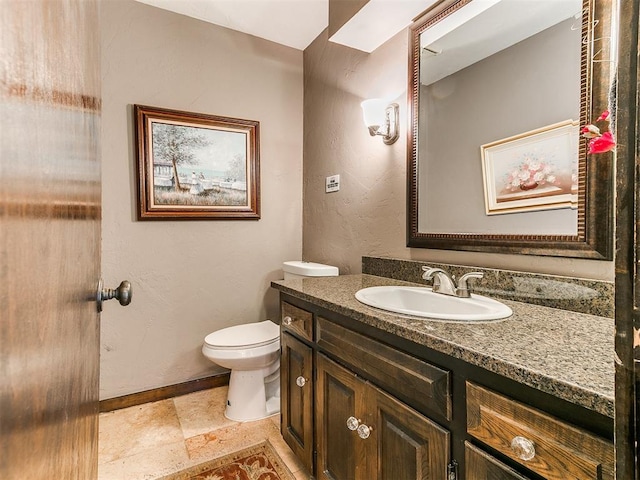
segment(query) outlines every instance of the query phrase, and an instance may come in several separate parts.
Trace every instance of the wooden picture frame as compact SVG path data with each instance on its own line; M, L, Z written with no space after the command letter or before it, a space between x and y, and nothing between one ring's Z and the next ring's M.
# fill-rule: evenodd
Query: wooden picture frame
M573 119L551 125L487 144L481 146L482 167L486 213L490 215L564 208L577 208L578 196L578 157L579 125Z
M134 119L137 150L138 220L178 220L191 219L228 220L243 219L256 220L260 218L259 145L259 122L219 116L179 111L139 105L134 105Z

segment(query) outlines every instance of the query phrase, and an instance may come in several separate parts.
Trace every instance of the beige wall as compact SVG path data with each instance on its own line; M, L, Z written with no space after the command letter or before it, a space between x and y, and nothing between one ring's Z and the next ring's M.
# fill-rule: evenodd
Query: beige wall
M614 280L613 262L516 255L509 255L406 248L406 165L408 33L404 30L369 55L328 41L326 30L304 51L304 177L303 256L305 260L327 263L338 266L343 274L361 272L361 256L369 255L518 270L605 280ZM361 119L360 101L374 97L384 97L396 100L400 104L401 138L391 146L384 145L380 138L371 138ZM325 176L341 174L341 191L334 193L324 194Z
M221 370L203 357L200 351L204 335L226 326L272 318L277 315L277 296L268 283L280 276L281 261L302 257L302 52L253 37L128 0L102 2L103 144L103 275L106 285L113 288L124 278L133 283L133 303L125 309L110 301L102 315L101 398L108 398L207 376ZM259 221L174 221L140 222L135 219L135 159L132 130L132 103L260 121L262 217Z

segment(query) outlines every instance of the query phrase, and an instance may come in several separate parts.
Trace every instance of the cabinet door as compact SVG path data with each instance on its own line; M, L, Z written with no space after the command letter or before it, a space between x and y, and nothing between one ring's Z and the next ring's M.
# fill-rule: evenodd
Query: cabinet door
M365 440L373 451L367 454L368 458L375 458L377 453L377 461L368 462L368 467L372 469L367 475L367 479L386 480L447 480L447 466L450 460L450 445L449 432L430 420L386 393L368 384L366 396L368 405L363 420L367 425L372 426L370 438Z
M330 360L322 354L318 354L316 369L317 373L316 384L316 443L318 451L316 470L316 477L320 480L371 480L366 477L366 461L372 461L364 457L366 444L358 436L356 432L348 429L347 420L351 417L358 418L358 412L363 411L363 391L366 384L352 373Z
M465 464L466 480L529 480L521 475L491 456L467 442L465 442Z
M313 472L313 387L312 376L313 372L312 357L312 349L289 334L283 332L281 343L282 348L281 359L281 431L285 440L297 457L307 468L309 472Z

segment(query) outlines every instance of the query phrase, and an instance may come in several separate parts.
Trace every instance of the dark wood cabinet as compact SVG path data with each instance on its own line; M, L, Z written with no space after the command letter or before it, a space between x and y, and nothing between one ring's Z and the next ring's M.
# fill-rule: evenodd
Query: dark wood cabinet
M354 480L366 478L366 444L360 439L355 431L348 429L347 420L352 417L357 420L360 413L364 408L364 382L353 373L340 366L320 353L317 357L316 372L316 435L317 455L316 477L320 480Z
M614 451L609 420L583 409L457 359L407 341L288 295L283 295L281 373L282 435L295 454L317 480L567 480L613 480Z
M449 461L449 434L446 430L370 383L359 378L355 374L319 353L317 359L316 403L317 407L316 440L318 452L317 479L329 480L445 480Z
M531 471L548 480L614 480L614 448L612 443L552 416L471 382L466 382L467 430L469 434Z
M529 480L497 460L493 457L472 445L469 442L465 442L465 462L466 480Z
M306 340L312 341L313 323L313 315L312 313L285 302L281 302L281 324L282 328Z
M332 356L349 365L373 383L385 390L393 392L396 397L400 396L413 407L445 420L451 420L451 393L450 388L451 380L449 371L396 349L318 316L316 323L316 342L318 346Z
M311 348L284 331L281 340L281 432L285 440L295 454L302 462L309 472L313 471L313 364L313 352Z
M447 478L447 467L450 461L450 433L432 421L381 390L368 384L366 415L367 420L373 427L372 433L373 441L369 443L370 448L376 449L369 454L374 458L377 451L377 462L366 462L372 471L365 477L369 479L386 480L435 480Z

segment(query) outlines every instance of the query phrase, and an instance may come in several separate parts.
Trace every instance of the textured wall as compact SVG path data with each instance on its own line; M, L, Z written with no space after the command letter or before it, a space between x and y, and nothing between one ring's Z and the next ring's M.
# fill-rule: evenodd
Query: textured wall
M102 3L103 115L103 277L110 288L126 278L133 282L133 303L125 309L108 302L102 315L101 399L204 377L221 370L203 357L200 350L205 334L226 326L262 320L277 315L277 293L268 287L272 279L280 278L281 261L301 258L302 204L302 52L129 0ZM135 155L133 146L132 103L260 121L262 218L258 221L177 221L141 222L135 220Z
M404 249L405 209L403 202L405 190L406 103L404 99L407 79L406 41L403 35L397 36L370 54L328 42L326 30L304 52L305 97L304 172L303 255L306 260L318 261L338 266L341 273L360 272L360 257L365 254L383 256L401 255ZM403 127L400 139L391 146L384 145L381 138L371 138L363 123L360 102L373 97L391 98L399 103ZM341 174L341 191L325 194L325 177L333 174Z
M325 31L304 51L304 178L303 257L307 260L333 264L339 267L342 273L356 273L361 271L362 255L380 256L536 272L612 281L614 275L613 262L559 258L406 248L406 162L408 43L408 33L404 30L369 55L328 41ZM380 138L370 138L361 120L360 101L374 97L387 97L400 103L401 137L393 146L384 145ZM325 176L341 174L341 191L334 193L324 194Z

